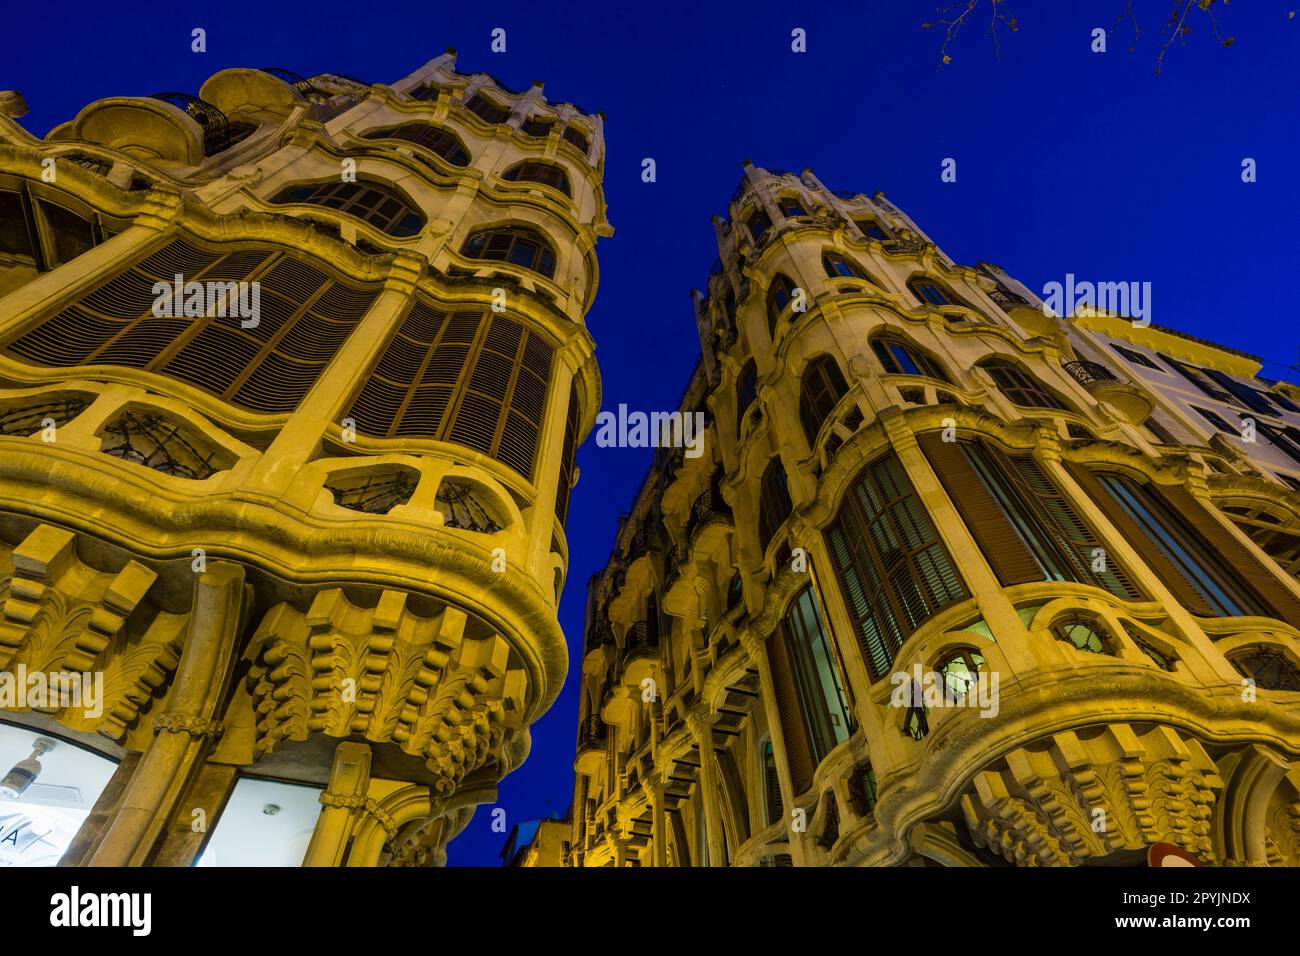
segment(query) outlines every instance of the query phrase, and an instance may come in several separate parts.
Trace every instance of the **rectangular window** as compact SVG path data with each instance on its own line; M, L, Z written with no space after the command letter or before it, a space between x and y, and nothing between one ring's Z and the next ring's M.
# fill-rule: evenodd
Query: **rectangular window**
M1235 580L1230 569L1222 566L1191 528L1146 487L1118 474L1101 473L1096 475L1097 481L1172 565L1191 585L1216 614L1223 616L1269 616L1241 582Z
M1218 430L1229 434L1236 433L1226 420L1213 411L1202 408L1198 406L1192 405L1191 408Z
M899 460L891 453L864 468L846 494L833 524L826 530L827 541L863 654L876 678L885 677L904 641L925 621L944 608L970 596Z
M1159 366L1145 355L1112 342L1112 348L1127 360L1134 364L1154 369L1159 370Z
M852 721L847 703L838 663L823 625L820 609L812 588L808 587L793 601L782 623L786 631L786 644L791 656L795 680L815 762L819 764L834 747L848 738L852 730Z

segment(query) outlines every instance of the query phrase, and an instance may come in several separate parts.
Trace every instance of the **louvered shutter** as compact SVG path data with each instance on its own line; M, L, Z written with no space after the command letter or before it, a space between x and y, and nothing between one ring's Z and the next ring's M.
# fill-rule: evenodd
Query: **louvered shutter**
M1030 454L1010 455L995 451L995 455L1007 463L1009 475L1025 501L1041 516L1048 531L1071 560L1078 573L1080 583L1096 583L1116 596L1133 600L1144 596L1120 563L1107 553L1104 572L1093 572L1092 567L1092 551L1100 546L1100 541L1069 501Z
M763 767L766 796L766 807L767 821L769 825L775 823L784 816L784 807L779 782L773 745L768 741L765 746L763 756Z
M1112 523L1123 538L1129 542L1151 569L1189 611L1200 616L1215 617L1216 613L1192 584L1130 516L1122 506L1085 466L1072 462L1064 462L1066 469Z
M1181 486L1161 486L1159 492L1173 509L1179 512L1200 533L1215 555L1229 568L1235 570L1276 617L1296 627L1300 627L1300 600L1222 524L1207 512L1200 500Z
M918 441L953 503L957 508L1003 586L1042 581L1045 575L1001 508L994 499L962 450L963 442L945 442L937 431L918 435Z
M795 685L784 632L779 627L767 642L775 698L794 792L799 795L811 787L814 769L809 741L805 732L803 715Z
M1214 369L1205 368L1204 372L1256 412L1271 415L1275 414L1275 410L1269 402L1261 396L1256 390L1237 381L1232 377Z

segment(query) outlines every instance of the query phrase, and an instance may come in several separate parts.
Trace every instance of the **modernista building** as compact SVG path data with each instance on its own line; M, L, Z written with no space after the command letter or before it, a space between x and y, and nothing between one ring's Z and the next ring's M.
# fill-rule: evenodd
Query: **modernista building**
M529 725L554 701L569 665L555 610L568 565L564 527L577 447L600 406L600 383L584 318L597 289L596 239L606 235L602 117L544 98L541 85L517 93L485 74L460 75L452 50L389 87L330 74L305 79L280 69L223 69L196 92L101 98L39 140L17 123L22 97L0 96L0 269L0 678L6 685L1 742L25 758L40 734L56 746L15 767L2 792L68 829L61 865L182 865L194 862L265 862L268 852L307 865L424 865L442 862L446 844L530 750ZM102 780L56 777L79 760L106 764Z
M564 862L582 866L988 866L1137 865L1156 844L1171 844L1205 865L1300 865L1300 389L1258 377L1261 361L1232 349L1091 308L1060 320L1028 289L991 264L957 265L883 195L831 192L814 176L746 166L726 219L715 219L719 258L695 307L703 353L679 409L706 415L705 454L662 448L618 534L612 560L589 584L571 835Z

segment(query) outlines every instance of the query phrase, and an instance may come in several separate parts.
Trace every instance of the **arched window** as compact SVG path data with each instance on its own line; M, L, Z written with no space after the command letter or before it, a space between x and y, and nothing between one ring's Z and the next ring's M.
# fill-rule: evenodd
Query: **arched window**
M886 241L890 238L876 220L872 219L858 219L853 221L863 235L869 238L879 241Z
M949 650L936 665L934 669L942 683L942 688L947 699L958 700L975 688L978 678L978 673L986 669L986 661L981 652L972 647L962 647Z
M989 372L998 388L1014 404L1024 407L1034 407L1066 410L1066 406L1037 381L1035 377L1017 365L1005 360L993 358L979 362L977 366Z
M875 679L887 675L901 645L919 626L941 610L970 596L927 512L897 457L890 453L865 466L845 494L834 522L827 529L826 538L859 645Z
M549 242L537 230L524 226L486 228L473 233L467 239L462 249L462 254L470 258L508 262L537 272L549 278L553 278L555 269L555 254Z
M518 164L503 173L503 179L510 181L521 181L541 183L556 189L567 196L571 195L569 179L563 168L551 163L533 160L529 160Z
M737 379L737 434L739 434L742 422L749 408L756 399L756 381L757 375L755 362L751 359L746 363Z
M1115 655L1114 641L1106 630L1095 619L1079 614L1073 614L1054 623L1051 630L1054 636L1059 640L1085 652L1104 655Z
M855 278L869 281L867 277L858 266L837 253L829 252L822 255L823 268L828 278Z
M804 372L801 383L800 402L800 420L810 448L815 447L816 439L826 419L847 392L848 386L836 361L828 355L821 355L811 361Z
M1245 677L1251 680L1262 689L1276 691L1300 691L1300 670L1280 649L1259 645L1254 645L1229 654L1229 662Z
M562 134L562 138L574 146L585 155L590 151L590 141L587 135L580 129L571 125L567 125Z
M772 280L768 294L767 303L768 325L770 337L775 341L775 331L779 319L795 294L797 289L793 281L781 273L777 273Z
M798 198L794 196L787 196L778 199L778 206L783 216L790 218L805 216L808 215L803 206Z
M772 458L763 474L760 484L759 517L758 530L760 549L765 552L773 537L791 514L793 507L789 493L784 469L779 455Z
M941 306L961 304L947 289L934 280L924 276L918 276L909 280L907 284L909 290L922 302L930 305Z
M926 352L913 345L893 336L878 336L873 339L871 344L874 351L886 373L923 376L937 379L945 382L949 381L941 365Z
M759 243L772 225L771 219L762 208L755 208L745 219L745 224L755 244Z
M459 167L467 166L470 161L470 155L463 143L453 132L444 128L424 123L412 123L393 128L369 131L362 136L366 139L396 139L406 141L422 147L436 154L452 165Z
M485 121L492 124L498 124L506 122L510 115L510 109L494 102L480 93L476 93L464 104L466 109Z
M553 121L538 117L531 117L524 122L521 128L526 135L537 138L545 138L549 136L551 131L555 124Z
M358 218L385 233L397 237L415 236L423 227L425 218L412 201L394 188L374 181L359 180L355 182L332 181L320 184L291 187L280 192L271 202L279 204L298 203L323 206Z

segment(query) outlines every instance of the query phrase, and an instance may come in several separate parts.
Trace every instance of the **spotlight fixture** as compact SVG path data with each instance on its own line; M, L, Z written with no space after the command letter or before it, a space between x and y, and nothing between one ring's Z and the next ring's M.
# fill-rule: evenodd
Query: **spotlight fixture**
M38 758L53 749L57 743L54 739L39 736L35 741L31 755L15 764L0 782L0 798L11 799L19 799L36 779L42 769Z

